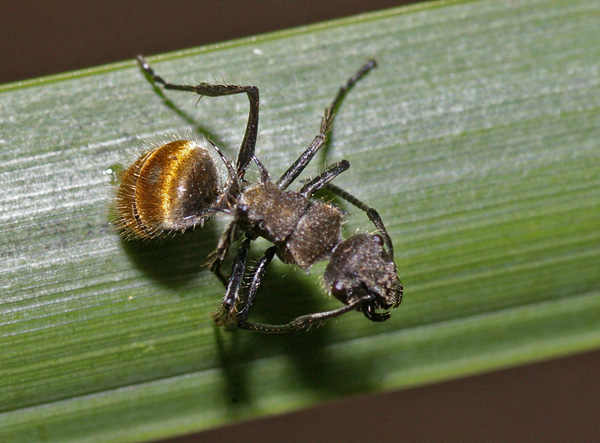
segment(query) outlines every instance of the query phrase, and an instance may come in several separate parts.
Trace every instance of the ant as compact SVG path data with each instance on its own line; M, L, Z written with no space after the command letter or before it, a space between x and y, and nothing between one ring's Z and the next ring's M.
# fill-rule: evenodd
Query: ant
M268 171L255 155L259 113L259 89L255 86L217 85L202 83L195 85L181 85L169 83L156 73L142 56L137 56L141 68L150 79L165 89L194 92L202 96L216 97L245 93L249 100L249 115L244 137L234 166L209 139L211 146L221 158L228 172L228 180L221 186L215 165L207 149L190 140L177 140L160 146L144 154L124 172L117 196L118 227L126 238L152 238L165 233L182 232L200 225L217 212L232 215L233 219L220 239L208 267L227 288L219 309L214 315L216 323L228 330L239 328L266 333L281 333L305 329L355 310L362 312L370 321L381 322L390 318L390 312L376 312L398 307L402 299L403 290L394 261L392 241L377 211L330 182L349 168L349 161L342 160L331 165L313 179L304 182L299 191L287 190L325 143L332 126L336 111L347 92L377 64L373 59L369 61L341 87L330 106L325 109L319 132L310 145L276 181L272 181ZM285 324L277 325L248 322L247 318L266 269L276 254L286 264L296 264L306 272L317 262L329 260L324 275L324 283L330 293L345 305L338 309L301 316ZM324 188L363 211L378 230L375 234L357 233L344 240L341 231L344 212L335 205L310 198ZM251 242L260 236L273 243L253 266L248 266L247 257ZM222 274L221 267L233 243L243 236L228 279ZM257 183L249 183L244 179L246 170L253 161L261 175Z

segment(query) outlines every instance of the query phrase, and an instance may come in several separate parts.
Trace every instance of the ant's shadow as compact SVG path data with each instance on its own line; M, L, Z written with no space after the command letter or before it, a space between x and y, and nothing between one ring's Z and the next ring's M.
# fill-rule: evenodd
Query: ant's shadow
M177 289L185 287L186 283L198 276L200 272L204 270L210 254L215 248L220 234L217 232L215 224L209 221L203 228L187 232L183 235L175 235L171 237L149 241L139 240L122 240L122 247L135 264L137 268L144 272L148 277L163 287L170 289Z

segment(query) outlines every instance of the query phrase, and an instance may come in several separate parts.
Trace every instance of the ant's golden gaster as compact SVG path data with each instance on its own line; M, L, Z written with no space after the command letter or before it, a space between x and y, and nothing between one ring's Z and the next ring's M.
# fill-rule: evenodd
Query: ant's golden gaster
M218 172L207 149L192 140L177 140L157 147L145 153L123 172L116 200L117 218L116 224L126 238L137 238L146 239L156 237L164 233L181 232L196 226L201 226L211 214L205 211L219 198L219 179Z

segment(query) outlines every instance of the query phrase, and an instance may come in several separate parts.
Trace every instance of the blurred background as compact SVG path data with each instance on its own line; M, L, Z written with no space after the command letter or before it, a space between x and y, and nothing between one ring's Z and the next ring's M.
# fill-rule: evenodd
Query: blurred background
M600 351L408 390L352 398L281 416L244 423L191 436L168 440L172 442L197 441L241 442L246 441L433 441L592 441L598 437L598 403L590 403L590 398L600 400ZM396 0L263 1L237 0L172 2L148 0L87 2L65 1L3 0L0 16L0 84L130 59L139 53L150 55L294 27L415 2Z

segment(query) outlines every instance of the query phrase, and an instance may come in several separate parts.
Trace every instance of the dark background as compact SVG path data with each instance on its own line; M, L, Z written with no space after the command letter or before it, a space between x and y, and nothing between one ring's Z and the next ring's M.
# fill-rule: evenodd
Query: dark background
M249 422L170 441L223 441L228 442L261 441L589 441L599 440L600 396L600 350L590 353L403 391L365 396L327 404L292 414ZM4 0L0 12L0 84L128 59L140 53L149 55L347 16L412 2L399 0L251 1L228 0L216 1L103 1L99 2Z
M123 1L105 0L96 2L86 1L48 0L44 1L26 0L2 0L0 11L0 83L4 83L129 59L140 53L150 55L279 30L396 6L418 2L414 0L266 0L178 1L134 0Z

